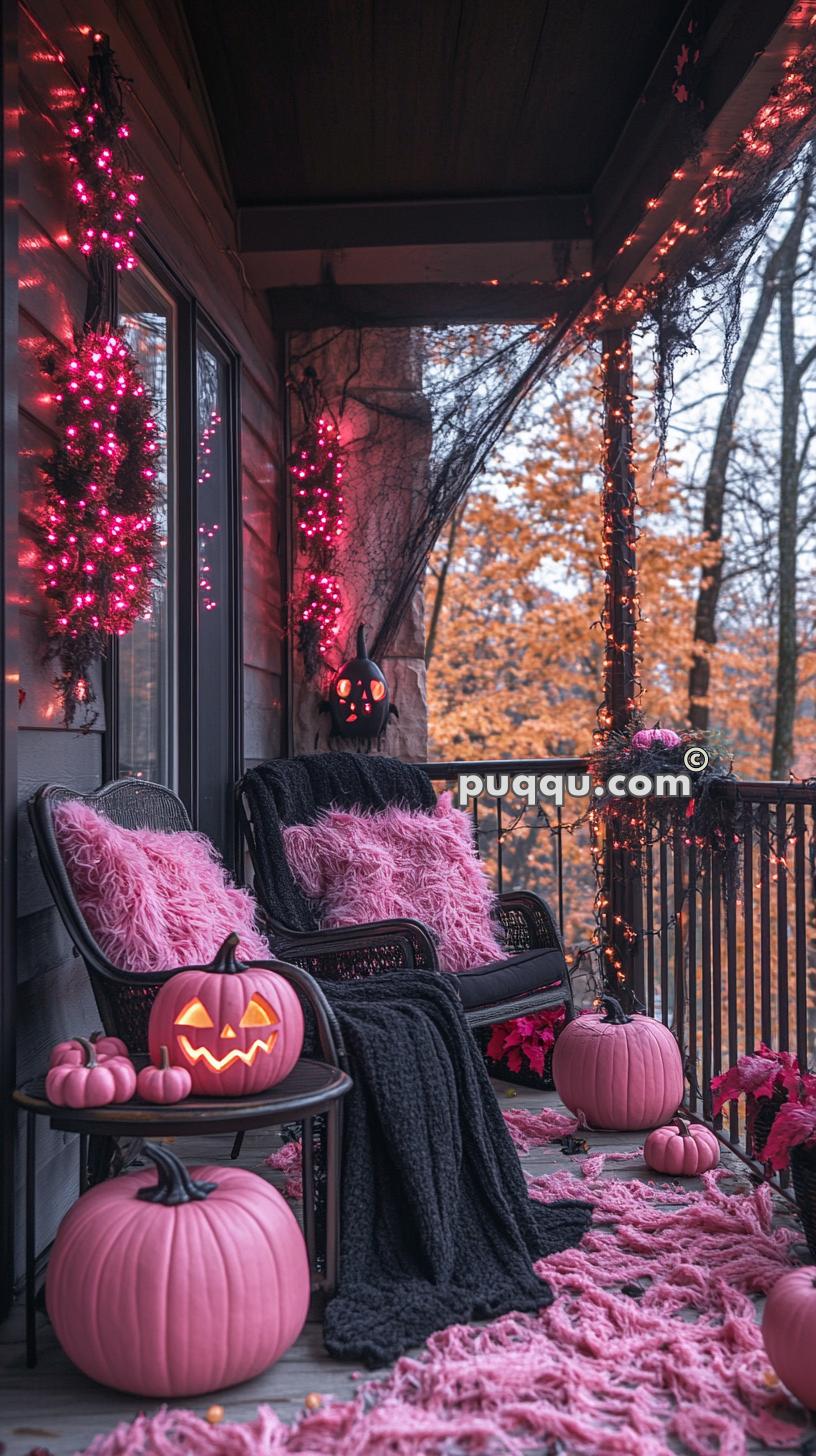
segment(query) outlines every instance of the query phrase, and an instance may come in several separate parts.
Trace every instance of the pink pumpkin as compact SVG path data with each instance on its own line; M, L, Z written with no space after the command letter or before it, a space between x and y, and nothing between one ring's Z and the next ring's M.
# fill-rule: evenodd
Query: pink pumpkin
M644 1144L644 1161L654 1171L672 1176L696 1176L717 1166L720 1159L719 1143L713 1132L699 1124L691 1124L679 1115L669 1125L655 1129L648 1134Z
M86 1065L86 1053L82 1037L73 1039L55 1044L49 1055L49 1069L59 1065L70 1065L80 1067ZM122 1053L105 1050L100 1043L95 1043L93 1037L89 1039L94 1048L98 1063L108 1061L113 1056L118 1056Z
M46 1096L53 1104L77 1109L90 1108L129 1101L136 1089L137 1079L136 1072L130 1060L119 1056L107 1057L100 1061L91 1042L81 1037L76 1039L82 1049L84 1061L79 1067L70 1062L59 1063L48 1071L45 1082Z
M683 1095L684 1084L681 1054L671 1031L660 1022L646 1015L627 1016L613 996L601 997L608 1014L579 1015L564 1027L553 1051L552 1075L560 1098L572 1112L581 1114L590 1127L620 1130L639 1130L663 1124L676 1112Z
M244 965L234 959L238 936L232 934L221 947L211 966L180 971L161 986L152 1007L149 1022L149 1050L154 1064L158 1063L162 1044L167 1046L173 1063L189 1069L194 1094L216 1097L251 1096L281 1081L293 1068L302 1050L304 1023L299 999L291 984L275 972L274 963L256 962Z
M81 1197L61 1222L48 1268L45 1299L54 1330L66 1354L90 1379L141 1396L175 1399L209 1392L253 1378L279 1358L298 1336L305 1321L310 1295L309 1266L303 1237L294 1216L279 1193L257 1174L233 1167L186 1168L166 1146L146 1145L144 1150L159 1168L158 1183L153 1170L118 1177L95 1186Z
M157 1104L172 1104L182 1101L190 1095L192 1088L191 1074L183 1067L170 1065L167 1045L162 1045L160 1052L160 1062L158 1066L149 1065L142 1068L137 1076L137 1092L146 1101Z
M97 1031L92 1034L90 1040L94 1044L97 1054L128 1056L129 1052L126 1043L120 1038Z
M676 747L681 743L681 738L674 730L668 729L655 728L639 730L633 736L631 742L633 748L644 750L657 745L667 748Z
M816 1364L813 1353L816 1342L816 1270L812 1265L791 1270L780 1277L769 1292L765 1305L762 1322L762 1336L769 1360L780 1380L808 1410L816 1410Z

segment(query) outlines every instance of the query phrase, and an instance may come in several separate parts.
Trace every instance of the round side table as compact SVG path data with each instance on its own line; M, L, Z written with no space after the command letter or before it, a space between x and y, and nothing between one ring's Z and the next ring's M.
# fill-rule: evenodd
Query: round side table
M59 1108L46 1098L44 1076L28 1082L14 1092L14 1099L26 1115L25 1236L26 1252L25 1291L27 1365L36 1364L35 1258L36 1252L36 1118L47 1117L52 1129L80 1134L80 1194L87 1188L87 1158L89 1137L115 1138L188 1137L214 1132L238 1133L300 1120L303 1130L303 1189L304 1229L314 1290L329 1295L336 1285L339 1242L341 1103L352 1084L350 1076L339 1067L303 1057L288 1077L266 1092L252 1098L190 1098L172 1105L151 1104L137 1097L126 1103L90 1109ZM314 1117L325 1114L326 1136L326 1221L323 1274L318 1271L315 1222Z

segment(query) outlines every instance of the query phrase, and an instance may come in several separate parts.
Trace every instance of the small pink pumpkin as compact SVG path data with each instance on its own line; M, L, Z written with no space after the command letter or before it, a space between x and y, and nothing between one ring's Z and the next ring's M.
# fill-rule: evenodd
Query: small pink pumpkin
M120 1038L97 1031L92 1034L90 1039L95 1047L97 1054L129 1056L129 1051L125 1042Z
M681 738L674 730L658 728L638 730L633 736L631 742L633 748L644 750L658 745L668 748L677 747L681 742Z
M676 1113L683 1096L684 1083L682 1061L678 1045L670 1030L654 1018L644 1015L627 1016L614 996L602 996L606 1015L592 1013L574 1018L563 1028L553 1051L552 1075L561 1100L573 1113L581 1113L590 1127L620 1130L640 1130L661 1125Z
M182 1066L171 1066L167 1046L163 1044L160 1049L160 1061L158 1066L150 1065L143 1067L137 1075L137 1093L146 1101L157 1104L172 1104L182 1101L190 1095L192 1088L192 1080L189 1072Z
M142 1396L174 1399L206 1393L253 1378L279 1358L298 1336L306 1319L310 1294L309 1267L303 1235L282 1196L259 1175L234 1167L205 1166L188 1170L168 1147L146 1143L144 1151L159 1169L127 1174L98 1184L78 1199L61 1223L47 1269L46 1306L60 1345L72 1361L89 1377L105 1385Z
M86 1053L82 1038L75 1038L55 1044L49 1055L49 1069L61 1065L70 1065L82 1068L86 1063ZM108 1051L99 1043L90 1038L90 1042L94 1047L97 1059L101 1063L107 1061L113 1056L118 1056L123 1054L118 1052Z
M806 1408L816 1411L816 1362L813 1357L816 1340L816 1269L811 1265L791 1270L780 1277L769 1292L765 1305L762 1322L762 1336L769 1360L778 1377Z
M673 1176L696 1176L717 1166L720 1159L719 1143L713 1132L699 1124L691 1124L684 1118L678 1115L669 1125L652 1130L644 1141L644 1159L649 1168L656 1172Z
M65 1062L55 1065L48 1071L45 1082L46 1096L53 1104L77 1109L90 1108L129 1101L136 1089L137 1075L132 1063L125 1057L115 1056L98 1059L93 1044L80 1036L77 1040L82 1050L84 1059L82 1065Z

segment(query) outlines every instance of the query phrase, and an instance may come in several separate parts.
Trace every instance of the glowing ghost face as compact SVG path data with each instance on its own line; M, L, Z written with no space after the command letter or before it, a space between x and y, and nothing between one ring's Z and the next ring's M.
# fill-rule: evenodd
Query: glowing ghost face
M150 1055L157 1065L162 1043L169 1048L171 1062L188 1068L192 1081L192 1094L219 1097L246 1096L265 1090L287 1075L302 1050L303 1016L299 1000L291 984L266 966L259 965L221 974L207 968L182 971L163 984L151 1010L149 1030Z

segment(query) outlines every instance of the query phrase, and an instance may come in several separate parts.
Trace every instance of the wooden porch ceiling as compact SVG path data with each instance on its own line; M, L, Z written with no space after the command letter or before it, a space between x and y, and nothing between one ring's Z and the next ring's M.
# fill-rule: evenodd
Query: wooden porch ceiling
M183 0L235 194L239 252L249 280L267 290L277 326L299 328L350 322L405 324L542 318L553 307L557 279L588 274L617 288L635 275L670 222L687 206L701 178L728 149L778 79L785 56L813 9L808 0L525 0L311 0L306 6L296 0ZM672 94L678 57L695 16L705 22L701 82L705 144L696 164L688 162L692 146L687 111Z

